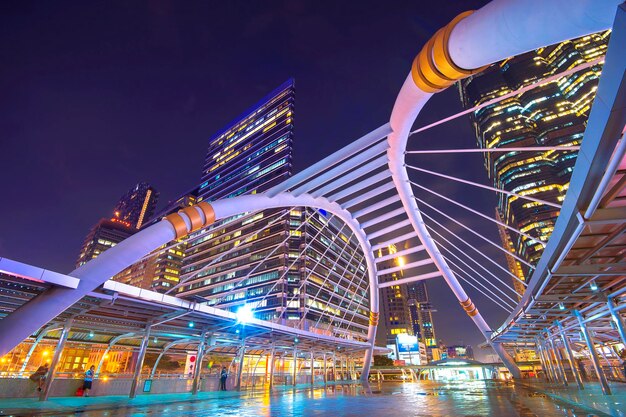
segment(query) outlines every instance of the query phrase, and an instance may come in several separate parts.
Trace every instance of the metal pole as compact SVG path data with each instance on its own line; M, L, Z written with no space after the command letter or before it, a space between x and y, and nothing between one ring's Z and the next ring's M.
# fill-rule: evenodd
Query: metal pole
M328 381L327 376L327 360L326 353L324 353L323 356L323 371L324 379L323 377L324 385L326 386Z
M554 364L554 360L551 354L550 349L548 345L546 340L544 340L542 344L543 349L545 353L550 371L553 378L553 382L555 383L559 383L560 381L559 375L556 370L556 368Z
M202 362L205 354L206 336L207 335L203 334L197 350L195 366L194 371L194 375L192 387L192 395L196 395L198 392L200 384L200 379L202 368Z
M567 387L568 385L567 376L566 378L565 370L562 363L562 358L559 351L557 346L552 338L550 338L549 341L553 351L555 358L557 368L560 374L562 379L563 385Z
M333 375L333 381L334 383L337 379L336 364L336 355L337 354L333 353L332 367Z
M577 366L576 365L573 353L569 340L563 330L562 324L559 321L555 321L556 324L563 342L572 373L577 383L579 390L584 390L584 385Z
M293 377L292 384L295 388L296 385L297 367L297 349L296 345L294 345L293 354Z
M536 339L536 350L538 354L541 364L545 379L549 382L551 381L551 377L547 363L544 355L543 350L539 341L539 339Z
M245 339L243 339L239 354L239 364L236 383L236 388L237 390L241 390L241 381L243 368L244 364L245 354Z
M275 350L276 349L272 348L270 356L270 360L268 365L269 367L269 389L271 390L273 386L273 379L275 363Z
M62 351L69 335L70 329L73 321L71 319L66 322L64 326L57 346L53 355L53 357L41 391L39 397L39 401L47 401L49 394L50 388L52 384L57 365L62 353Z
M604 395L611 395L611 390L604 374L601 367L597 353L595 349L593 340L583 320L583 316L578 310L574 310L574 314L578 320L581 330L583 336L588 347L594 368L595 371L601 384L602 390Z
M314 355L312 351L310 353L310 368L311 372L310 383L311 387L313 387L315 382L315 378L314 361Z
M54 325L46 328L42 330L35 340L33 344L29 350L24 360L21 368L20 373L24 372L31 357L39 343L48 332L55 329L62 328L60 325Z
M129 396L131 399L136 397L138 387L144 360L147 349L149 342L150 333L151 329L151 325L147 325L144 336L141 343L140 348L135 366L134 373Z
M612 299L609 299L607 302L608 309L614 322L615 323L620 337L623 344L626 345L626 326L624 323L624 321L618 312L615 311L615 305Z

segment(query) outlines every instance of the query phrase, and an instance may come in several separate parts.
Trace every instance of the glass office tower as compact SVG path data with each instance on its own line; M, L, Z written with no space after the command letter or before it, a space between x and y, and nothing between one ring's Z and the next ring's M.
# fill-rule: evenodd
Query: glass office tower
M247 303L253 305L255 317L326 334L340 335L349 338L362 338L367 332L368 299L364 261L356 239L351 237L335 219L324 211L295 207L241 214L219 222L208 229L192 234L187 242L179 283L174 292L177 296L190 298L233 311ZM289 80L211 138L198 193L198 201L210 201L265 191L289 177L292 170L294 103L295 88L293 80Z
M535 147L563 147L579 145L582 139L602 68L601 62L588 68L526 92L474 111L471 115L478 146L482 148ZM603 56L607 47L609 32L602 32L547 47L505 60L459 83L461 99L465 108L470 108L536 82L541 79L570 69ZM559 204L564 200L577 155L577 151L555 150L485 153L484 165L494 186L517 194ZM559 208L509 195L500 194L496 210L496 218L541 242L547 241L553 230ZM504 246L532 265L537 264L544 247L536 241L502 228L499 233ZM507 258L509 269L522 280L528 279L530 268L512 257ZM521 293L524 287L516 285L517 290Z

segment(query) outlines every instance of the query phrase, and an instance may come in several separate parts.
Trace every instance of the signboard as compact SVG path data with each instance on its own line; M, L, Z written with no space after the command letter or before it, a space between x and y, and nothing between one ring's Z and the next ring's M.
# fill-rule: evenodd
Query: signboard
M144 381L143 390L143 392L150 392L152 383L152 380L150 379L148 379Z
M418 341L416 336L412 336L404 333L397 335L396 339L396 343L398 348L398 353L403 353L414 352L419 353L419 348Z

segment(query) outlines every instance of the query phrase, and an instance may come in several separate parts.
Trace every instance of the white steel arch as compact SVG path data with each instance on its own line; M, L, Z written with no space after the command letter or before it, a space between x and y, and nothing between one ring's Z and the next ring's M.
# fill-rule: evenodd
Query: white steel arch
M419 272L404 279L403 283L442 275L468 314L488 340L491 330L467 295L427 230L412 191L404 161L404 156L411 127L420 111L433 94L496 61L546 45L609 28L620 0L583 1L549 0L495 0L476 12L461 14L434 36L417 57L396 101L389 124L384 125L263 194L243 196L188 208L132 236L70 274L80 279L77 289L54 287L27 303L0 322L0 357L42 326L117 273L162 245L208 225L215 220L254 210L305 206L327 210L343 220L357 237L366 258L370 291L369 349L365 356L363 378L367 380L378 320L378 277L384 269L377 266L388 259L388 255L376 256L376 252L391 244L411 240L420 242L404 249L405 254L428 257L406 266ZM502 347L493 345L514 376L519 376L519 371ZM434 268L435 272L423 273L423 266Z

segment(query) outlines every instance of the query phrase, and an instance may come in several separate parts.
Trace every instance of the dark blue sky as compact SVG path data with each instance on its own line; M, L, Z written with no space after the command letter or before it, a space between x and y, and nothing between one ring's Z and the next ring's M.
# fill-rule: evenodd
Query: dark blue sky
M198 183L209 136L290 76L296 78L295 163L296 172L388 121L394 100L417 52L433 33L463 10L481 7L483 1L451 1L426 4L416 1L181 1L154 1L6 1L0 2L0 163L3 202L0 206L0 255L66 273L71 271L86 233L99 218L109 215L116 200L137 181L148 181L161 192L161 205ZM443 282L431 282L428 287L438 312L435 317L438 335L448 343L476 343L482 339ZM438 145L443 136L450 147L470 147L475 143L468 119L464 118L423 136ZM461 108L455 87L432 99L417 125L458 112ZM505 316L480 296L472 296L493 325L499 325ZM486 180L477 158L470 177ZM494 201L474 195L477 202L492 211Z

